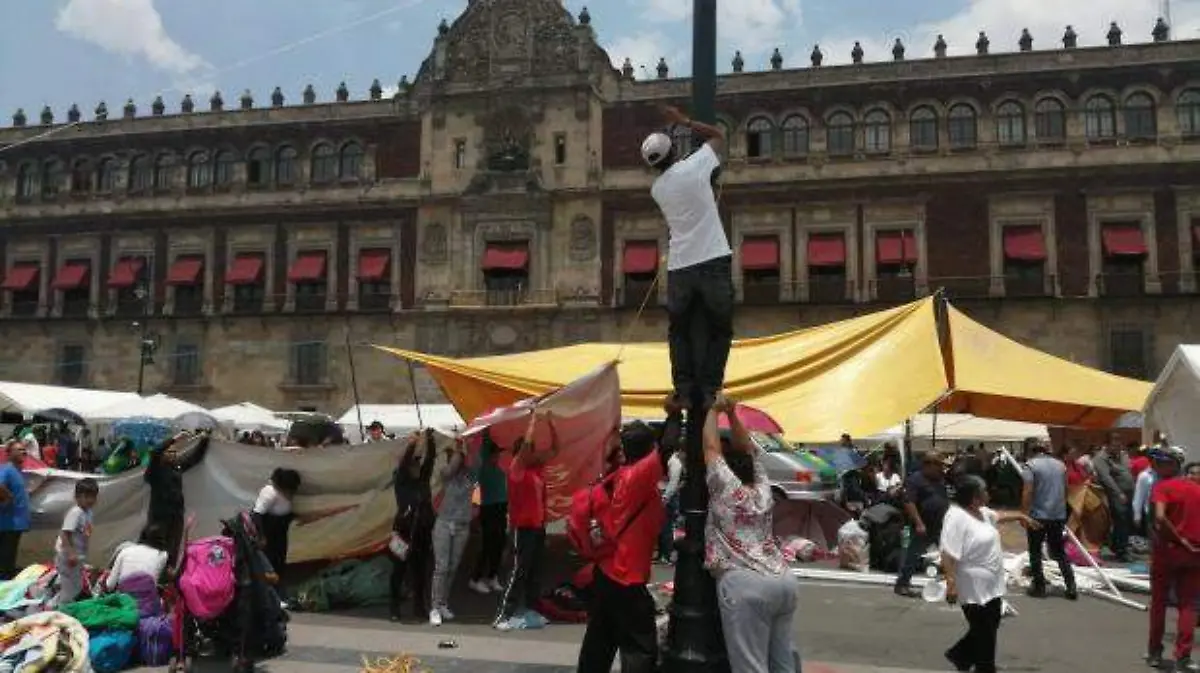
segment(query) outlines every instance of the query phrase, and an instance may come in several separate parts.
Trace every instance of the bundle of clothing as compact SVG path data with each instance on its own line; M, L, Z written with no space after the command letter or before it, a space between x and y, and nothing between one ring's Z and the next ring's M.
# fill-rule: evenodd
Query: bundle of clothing
M0 628L0 673L11 673L16 670L25 673L86 673L93 670L90 664L89 652L90 640L88 632L76 619L58 612L44 612L19 619Z

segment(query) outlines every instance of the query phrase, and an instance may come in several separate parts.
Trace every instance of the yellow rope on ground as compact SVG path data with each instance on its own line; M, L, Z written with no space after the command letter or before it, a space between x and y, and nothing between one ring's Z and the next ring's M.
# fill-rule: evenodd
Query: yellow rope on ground
M430 673L429 669L421 667L420 660L410 655L398 655L392 658L382 657L373 661L363 656L363 666L360 673Z

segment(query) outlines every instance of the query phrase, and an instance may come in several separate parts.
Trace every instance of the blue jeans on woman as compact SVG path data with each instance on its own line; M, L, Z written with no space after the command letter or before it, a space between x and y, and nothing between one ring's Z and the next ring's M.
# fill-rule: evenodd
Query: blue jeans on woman
M664 501L666 516L665 521L659 537L658 548L658 555L660 559L669 561L673 547L675 527L679 514L679 501L678 494Z

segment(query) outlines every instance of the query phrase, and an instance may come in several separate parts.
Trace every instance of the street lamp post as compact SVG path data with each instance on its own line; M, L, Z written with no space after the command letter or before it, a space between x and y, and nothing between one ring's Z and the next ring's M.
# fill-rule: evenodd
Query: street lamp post
M134 292L135 296L143 305L143 319L132 324L136 331L139 342L139 361L137 385L137 394L142 396L144 388L144 377L146 366L155 363L153 358L158 346L158 339L157 335L149 331L149 316L151 312L149 304L149 294L144 287L138 286Z
M685 461L687 477L681 491L681 506L685 522L685 538L677 545L678 553L675 571L675 590L672 606L665 663L668 673L727 671L728 665L720 623L714 580L704 568L704 533L708 504L701 431L707 411L701 399L690 402L685 435ZM709 124L715 124L717 0L693 0L694 19L693 32L693 96L691 118Z

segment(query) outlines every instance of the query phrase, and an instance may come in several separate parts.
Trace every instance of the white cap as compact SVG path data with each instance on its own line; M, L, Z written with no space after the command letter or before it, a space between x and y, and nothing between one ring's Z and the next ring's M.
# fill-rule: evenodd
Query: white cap
M644 141L641 148L642 156L649 166L656 166L666 158L672 149L673 145L671 138L663 132L656 132L648 136Z

